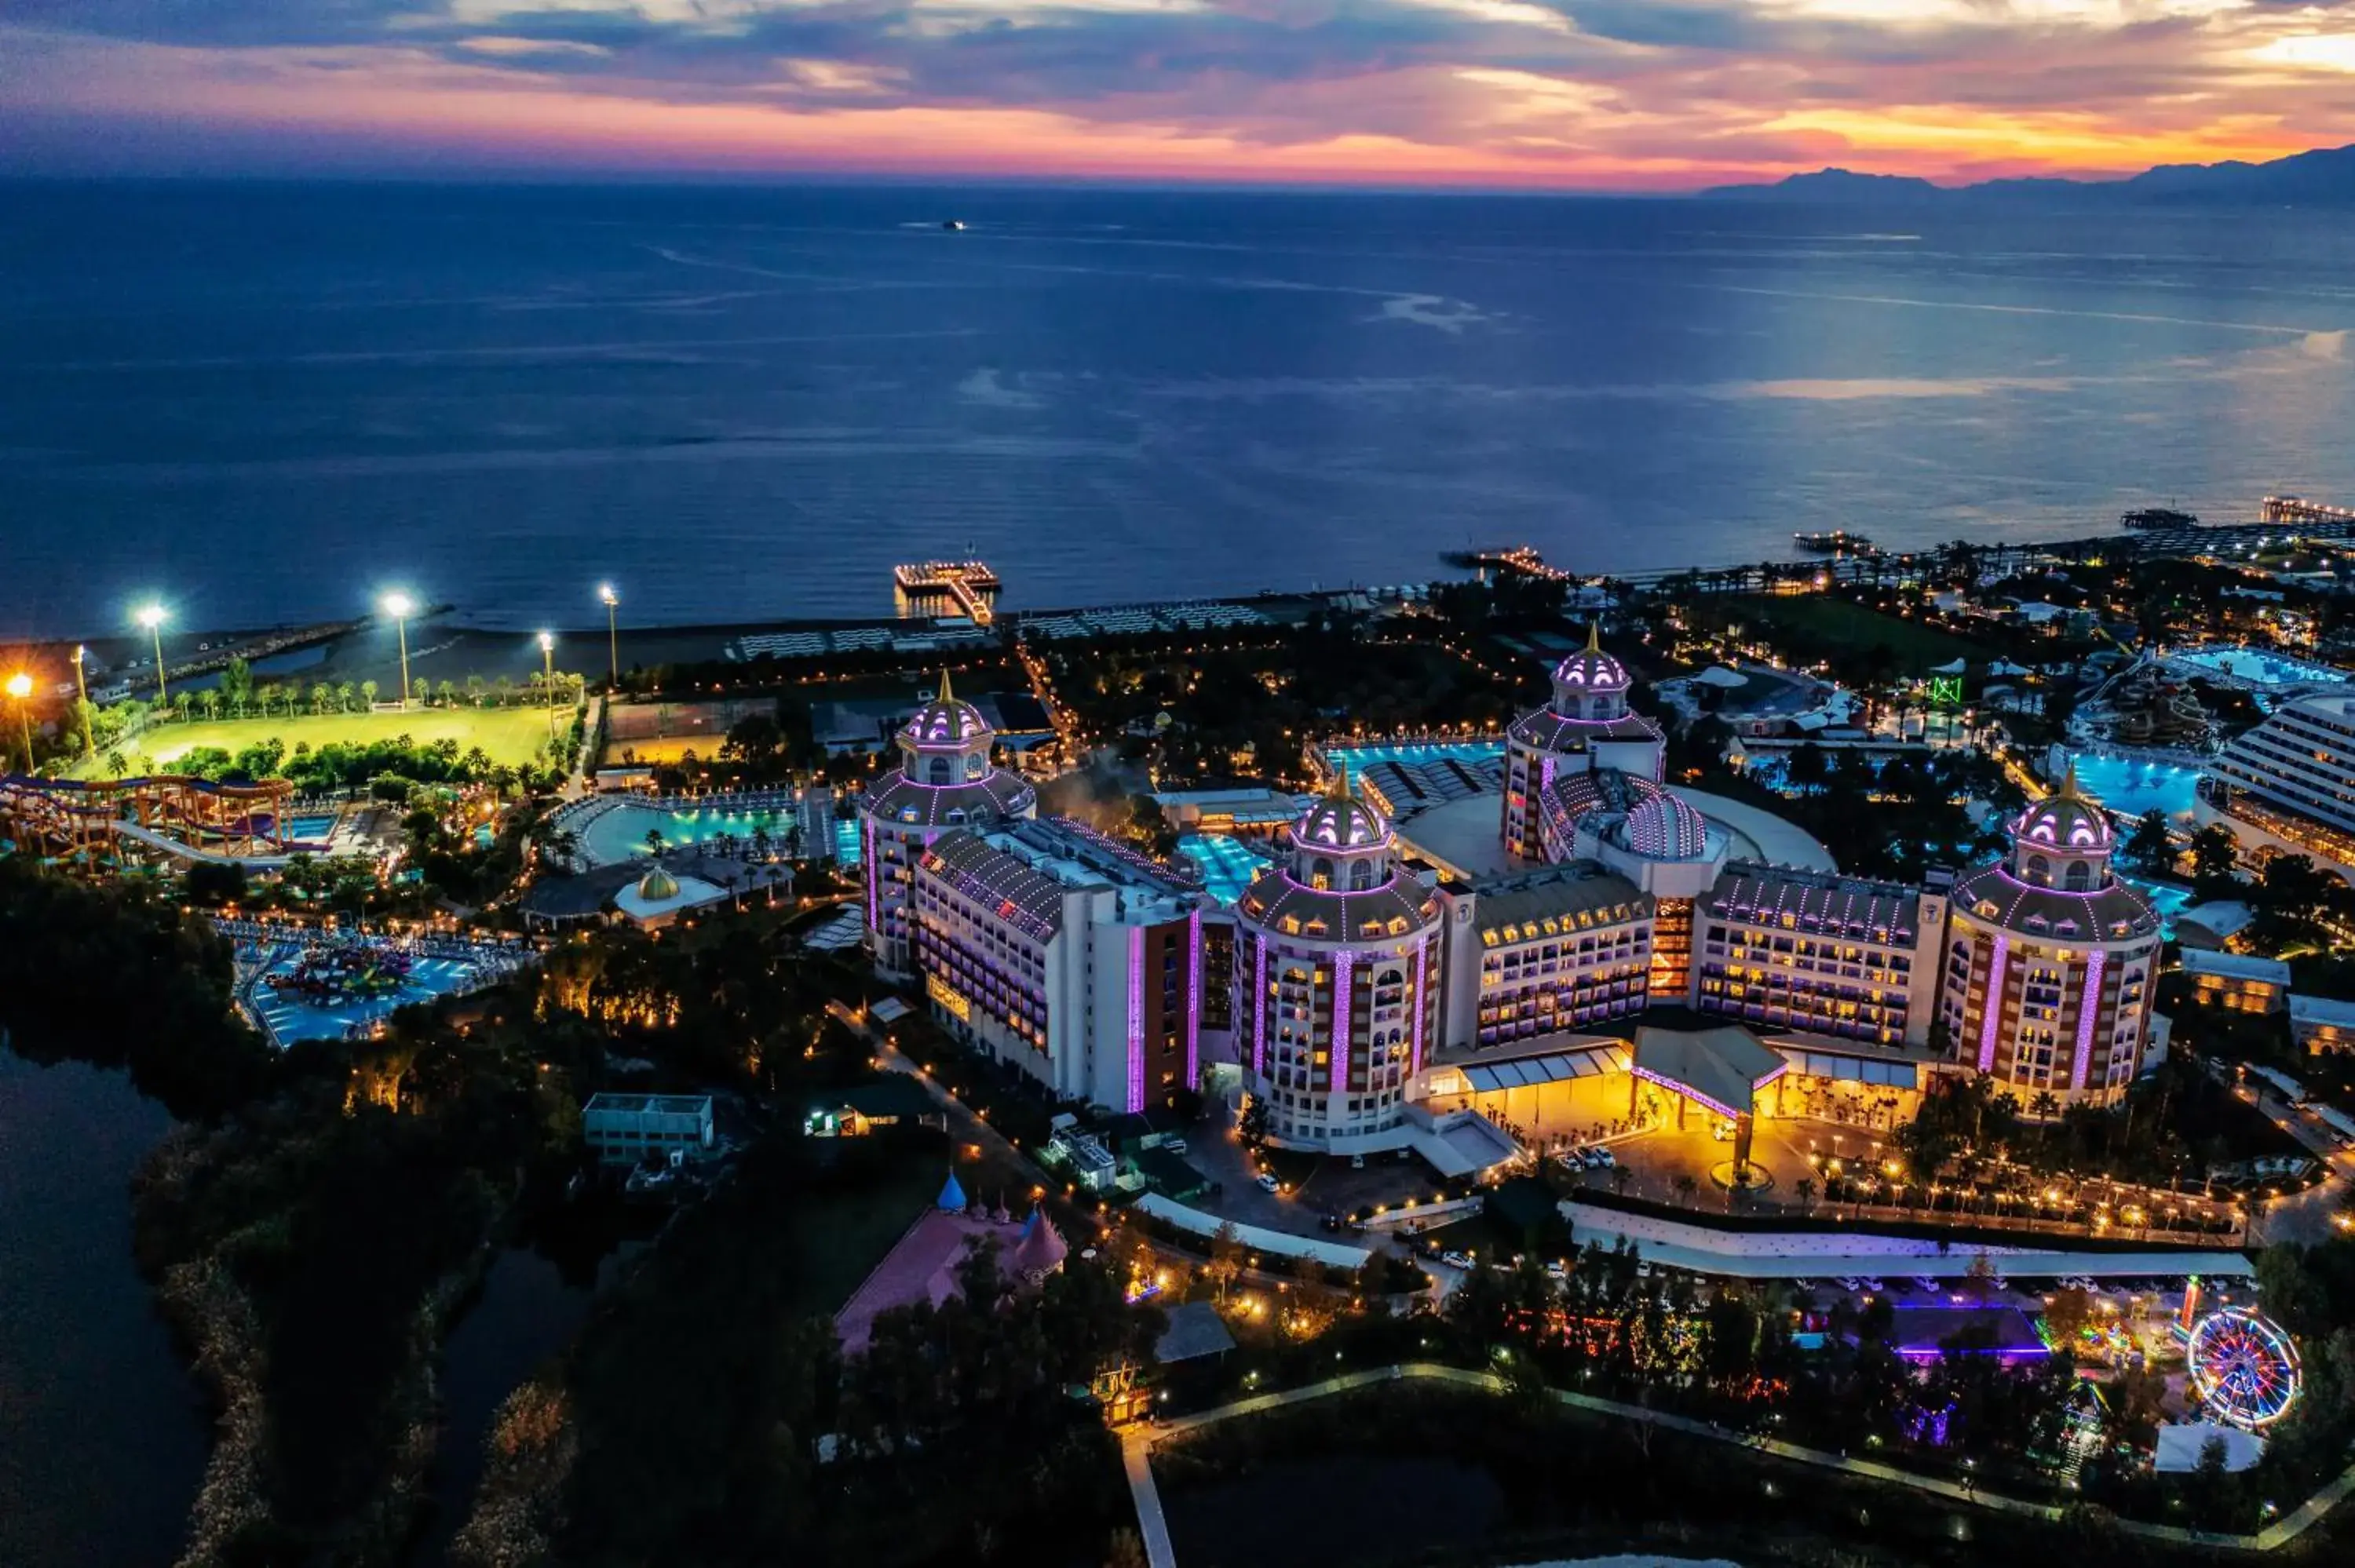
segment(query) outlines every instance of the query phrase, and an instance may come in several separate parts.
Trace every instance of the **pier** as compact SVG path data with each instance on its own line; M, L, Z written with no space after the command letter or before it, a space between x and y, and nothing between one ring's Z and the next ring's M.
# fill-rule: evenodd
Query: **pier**
M2269 496L2264 498L2261 508L2261 521L2266 524L2355 524L2355 508L2330 505L2293 495Z
M961 562L903 563L894 568L895 603L901 617L958 616L986 628L995 620L995 604L1002 585L993 568L976 559Z

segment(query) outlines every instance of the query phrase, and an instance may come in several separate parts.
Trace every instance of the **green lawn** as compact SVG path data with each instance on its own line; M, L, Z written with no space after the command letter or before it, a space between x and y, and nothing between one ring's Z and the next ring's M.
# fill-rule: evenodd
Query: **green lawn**
M406 735L420 745L451 737L464 749L479 747L496 763L519 764L531 760L547 741L548 719L545 710L532 705L506 708L419 708L409 712L356 713L162 724L152 727L122 748L131 775L165 770L180 756L197 747L218 747L232 753L276 736L290 750L305 743L314 751L330 743L366 743ZM559 708L559 727L570 723L570 713Z
M1982 662L1993 655L1990 648L1944 630L1826 595L1745 596L1738 601L1751 620L1787 629L1796 636L1814 642L1825 656L1861 652L1880 643L1888 645L1901 672L1916 674L1960 658Z
M790 1293L794 1312L826 1315L837 1313L913 1222L937 1197L948 1167L935 1157L916 1160L911 1154L910 1162L880 1177L875 1185L863 1188L825 1190L815 1194L798 1222L799 1268ZM975 1181L974 1167L966 1164L960 1180Z

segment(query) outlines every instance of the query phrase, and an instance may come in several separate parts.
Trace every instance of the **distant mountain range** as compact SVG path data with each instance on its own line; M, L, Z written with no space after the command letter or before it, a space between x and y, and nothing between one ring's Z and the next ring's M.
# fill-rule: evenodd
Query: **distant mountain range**
M1789 176L1774 184L1720 186L1698 193L1703 199L1880 206L1976 203L2047 206L2131 205L2355 207L2355 145L2306 152L2262 164L2233 161L2211 164L2161 165L2126 179L2098 181L2040 178L2000 179L1958 187L1943 187L1916 177L1859 174L1838 168Z

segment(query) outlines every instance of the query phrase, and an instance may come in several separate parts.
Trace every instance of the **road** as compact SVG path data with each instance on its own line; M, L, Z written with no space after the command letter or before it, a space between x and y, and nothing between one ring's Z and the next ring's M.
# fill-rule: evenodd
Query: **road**
M2329 1173L2324 1181L2303 1192L2272 1201L2254 1215L2251 1228L2251 1242L2313 1244L2331 1237L2355 1175L2355 1152L2341 1149L2318 1119L2299 1111L2263 1082L2252 1076L2257 1108L2325 1163Z

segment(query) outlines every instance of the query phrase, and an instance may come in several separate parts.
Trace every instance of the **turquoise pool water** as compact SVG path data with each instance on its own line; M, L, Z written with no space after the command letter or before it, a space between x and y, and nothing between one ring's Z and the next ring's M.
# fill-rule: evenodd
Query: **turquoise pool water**
M1501 739L1411 743L1380 743L1329 745L1324 750L1330 760L1346 763L1351 774L1382 762L1425 764L1451 759L1472 765L1497 760L1503 756L1505 747Z
M2081 789L2114 813L2136 819L2155 808L2172 817L2191 811L2200 772L2195 768L2164 762L2088 755L2077 758L2077 776Z
M2204 649L2173 656L2169 662L2217 673L2254 685L2274 687L2319 683L2346 683L2350 678L2349 672L2279 654L2240 647Z
M2141 893L2160 916L2162 935L2170 939L2174 937L2174 923L2176 916L2195 900L2188 889L2173 885L2156 884L2131 877L2121 877L2123 881Z
M734 810L666 809L628 801L595 817L581 833L580 852L590 865L612 864L650 853L646 834L658 831L666 848L703 843L724 835L746 842L759 829L782 841L793 824L793 812L783 810Z
M1178 839L1178 852L1190 857L1202 871L1206 887L1221 906L1232 904L1268 859L1239 840L1225 835L1185 834Z
M298 842L324 842L329 837L338 819L334 815L300 815L290 818L288 826L292 837Z
M838 818L835 825L836 858L839 863L852 865L862 863L863 854L858 821L855 815Z
M341 1040L406 1004L425 1001L465 987L474 977L474 966L454 959L420 959L400 983L382 995L329 1004L314 1003L292 993L281 995L271 980L291 973L301 960L301 948L289 944L251 994L253 1003L281 1046L304 1040Z

